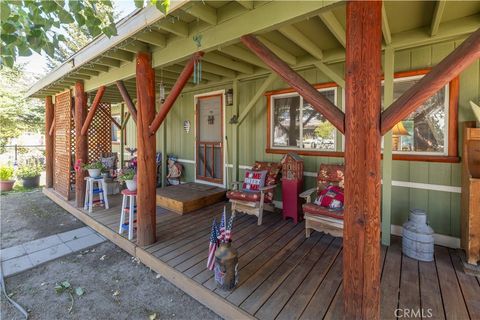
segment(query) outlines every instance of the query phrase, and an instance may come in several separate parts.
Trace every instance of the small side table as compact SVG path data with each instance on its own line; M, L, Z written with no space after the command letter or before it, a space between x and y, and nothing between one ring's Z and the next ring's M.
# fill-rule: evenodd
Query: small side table
M85 177L86 182L87 180L86 187L84 207L84 211L88 209L89 213L91 213L93 209L93 204L98 202L107 209L109 208L108 197L106 190L107 190L105 181L103 177L99 177L95 178L91 177ZM98 195L98 199L94 200L94 195ZM95 183L97 184L97 188L95 188Z
M128 239L131 240L133 239L134 217L136 210L136 198L137 192L128 190L129 189L125 189L121 191L122 196L123 194L121 213L119 228L119 234L122 234L124 227L128 226ZM129 216L128 219L128 225L125 221L125 215L127 212Z

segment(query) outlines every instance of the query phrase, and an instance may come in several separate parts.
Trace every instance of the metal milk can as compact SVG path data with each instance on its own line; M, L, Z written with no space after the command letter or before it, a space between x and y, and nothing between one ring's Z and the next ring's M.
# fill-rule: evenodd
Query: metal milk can
M238 257L237 250L231 246L231 241L226 243L221 243L217 249L215 253L215 268L214 266L215 281L218 288L225 290L231 290L237 285L238 281Z
M434 257L434 240L433 236L434 232L432 228L427 223L427 216L425 211L418 209L411 209L409 216L409 221L403 224L402 239L402 250L404 254L411 258L423 261L433 261Z

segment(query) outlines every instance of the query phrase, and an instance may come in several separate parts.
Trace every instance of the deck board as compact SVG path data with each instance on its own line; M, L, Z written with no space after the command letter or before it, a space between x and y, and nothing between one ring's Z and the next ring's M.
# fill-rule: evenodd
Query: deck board
M240 280L235 290L229 292L216 289L212 271L206 269L206 260L208 252L208 241L213 217L219 220L225 203L214 204L183 216L157 207L157 242L147 247L137 247L134 238L131 242L117 232L120 214L121 197L109 196L110 209L95 207L91 214L60 198L53 192L46 190L45 194L85 223L162 275L181 289L223 317L230 319L245 319L254 318L270 320L277 319L343 319L342 250L342 239L315 232L309 240L305 238L304 223L294 224L281 218L279 212L265 214L263 226L258 226L256 217L238 213L235 220L233 234L233 245L238 251ZM465 274L457 250L435 246L435 262L419 262L401 255L401 238L393 237L391 247L381 247L381 319L395 319L394 311L398 306L413 309L431 310L434 319L480 319L480 278Z

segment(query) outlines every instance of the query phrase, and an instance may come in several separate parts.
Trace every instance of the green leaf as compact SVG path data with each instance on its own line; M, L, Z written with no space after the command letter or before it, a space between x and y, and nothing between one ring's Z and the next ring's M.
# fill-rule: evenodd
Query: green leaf
M15 35L11 35L3 34L0 36L2 40L3 41L4 41L6 45L7 45L11 44L17 40L17 37Z
M14 60L12 56L2 56L1 62L2 66L3 64L10 68L12 68L14 64Z
M83 288L79 287L78 286L75 290L75 292L77 296L81 296L85 294L85 290Z
M158 0L155 5L156 5L157 9L161 11L161 12L167 14L170 8L170 0Z
M77 22L79 26L81 26L85 25L86 20L84 16L83 15L79 13L75 13L74 15L75 19Z
M135 6L138 8L143 8L144 4L144 1L142 0L134 0Z
M49 13L53 12L57 9L57 5L54 1L48 0L44 1L42 1L42 7L45 13Z
M109 37L117 35L117 30L115 26L115 24L110 24L110 25L104 28L103 31L107 37Z
M62 287L65 288L70 288L71 285L70 284L68 281L63 281L61 284Z
M19 45L18 46L19 55L22 56L28 56L32 55L32 52L28 46L25 42L24 42Z
M67 24L72 23L75 21L71 15L66 11L65 10L61 10L58 12L58 16L59 18L61 23Z
M6 3L2 1L0 3L0 17L1 21L4 21L8 19L11 11L9 5Z
M54 288L57 294L59 294L63 292L65 288L61 285L59 285L57 284Z
M15 26L11 23L9 22L6 22L2 23L2 30L6 33L11 34L15 32L16 30Z

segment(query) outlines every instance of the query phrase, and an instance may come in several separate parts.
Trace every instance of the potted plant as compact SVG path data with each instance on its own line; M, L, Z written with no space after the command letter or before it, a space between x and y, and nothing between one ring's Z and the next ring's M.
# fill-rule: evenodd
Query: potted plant
M99 161L98 161L90 163L86 164L85 164L81 167L85 170L87 170L90 177L95 178L100 177L102 169L104 169L104 168L103 164Z
M43 166L38 163L34 162L28 162L18 167L16 174L17 178L21 179L22 183L25 188L34 188L39 186L40 176L43 170Z
M136 191L137 187L136 177L136 173L134 169L124 169L120 175L119 173L118 180L121 182L125 181L128 190L132 191Z
M11 191L16 180L12 180L13 175L14 171L13 167L7 166L0 166L0 191Z

